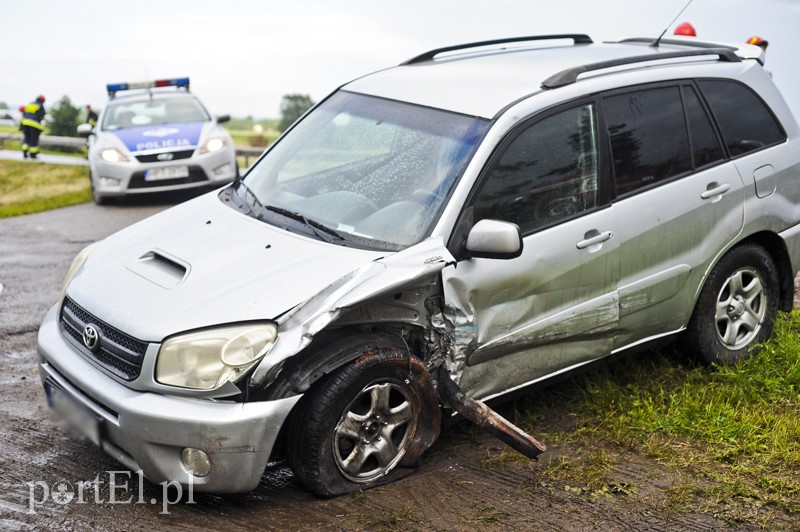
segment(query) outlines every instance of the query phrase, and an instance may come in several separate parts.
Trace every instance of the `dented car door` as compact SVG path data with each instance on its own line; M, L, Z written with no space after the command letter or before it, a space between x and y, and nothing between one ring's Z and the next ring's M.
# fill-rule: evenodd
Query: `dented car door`
M484 399L534 381L542 377L609 354L617 326L619 310L616 282L619 258L613 207L604 204L599 168L599 145L594 104L590 100L538 116L511 133L488 165L461 218L475 222L484 219L497 219L518 224L524 240L521 256L507 260L461 256L457 264L442 271L445 309L443 313L451 338L449 369L467 395Z

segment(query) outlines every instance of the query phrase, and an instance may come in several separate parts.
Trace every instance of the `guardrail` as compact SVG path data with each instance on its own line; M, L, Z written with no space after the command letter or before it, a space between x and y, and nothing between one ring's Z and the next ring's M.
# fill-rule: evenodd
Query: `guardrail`
M41 135L39 143L42 146L53 146L75 148L80 148L86 146L86 140L78 137L65 137L61 136ZM236 155L245 158L245 164L243 168L250 167L250 158L256 158L262 154L266 147L242 147L236 146ZM23 136L18 133L0 133L0 149L2 149L5 141L17 141L22 142Z

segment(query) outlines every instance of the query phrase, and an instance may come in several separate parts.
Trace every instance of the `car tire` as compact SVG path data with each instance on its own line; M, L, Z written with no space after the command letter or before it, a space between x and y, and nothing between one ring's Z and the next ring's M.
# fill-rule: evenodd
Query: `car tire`
M400 348L384 348L365 353L327 377L305 395L297 415L291 419L288 459L296 476L307 489L322 497L330 497L378 486L410 474L418 464L422 454L438 437L441 421L440 410L430 375L422 362Z
M730 250L715 266L705 283L684 337L684 347L705 363L730 364L746 359L758 345L769 339L777 312L779 296L778 272L771 255L763 248L754 244L743 244Z

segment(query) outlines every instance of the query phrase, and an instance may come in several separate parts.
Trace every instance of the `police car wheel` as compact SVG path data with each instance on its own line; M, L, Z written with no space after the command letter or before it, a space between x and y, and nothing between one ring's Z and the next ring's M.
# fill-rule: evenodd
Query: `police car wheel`
M98 193L94 185L94 182L90 175L91 190L94 203L99 206L108 205L113 203L113 198L108 197L102 195Z

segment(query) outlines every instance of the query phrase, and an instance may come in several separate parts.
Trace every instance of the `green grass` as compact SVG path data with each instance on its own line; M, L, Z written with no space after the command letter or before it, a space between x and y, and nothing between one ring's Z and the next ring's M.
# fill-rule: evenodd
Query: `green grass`
M78 166L44 164L28 162L0 160L0 218L34 213L91 201L91 194L86 168Z
M652 353L629 357L571 380L567 385L543 393L536 404L523 400L516 404L516 419L520 425L550 444L568 442L584 449L598 449L597 441L649 455L665 465L692 476L694 483L675 487L670 495L676 508L686 511L701 511L711 506L715 515L733 522L748 522L761 525L768 507L790 513L800 512L800 310L779 316L772 339L751 359L735 366L709 367L678 361L676 356ZM551 461L543 475L547 481L560 482L577 493L615 493L620 487L609 481L615 459L594 450L558 457ZM572 419L570 429L555 428L543 434L541 423L553 409L559 409ZM636 486L621 486L623 493L635 493ZM704 508L688 505L689 500L702 501Z

